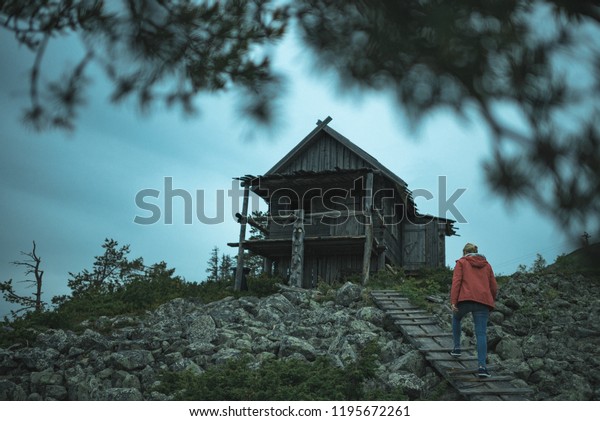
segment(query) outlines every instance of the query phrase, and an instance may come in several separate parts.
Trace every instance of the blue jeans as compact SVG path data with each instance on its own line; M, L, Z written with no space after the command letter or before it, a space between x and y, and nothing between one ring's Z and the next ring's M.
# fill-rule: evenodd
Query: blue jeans
M464 316L469 313L472 313L473 317L477 347L478 363L480 367L486 367L487 351L487 335L486 333L489 314L489 309L486 305L479 303L470 301L458 302L458 312L453 312L452 325L454 348L458 350L461 348L461 321Z

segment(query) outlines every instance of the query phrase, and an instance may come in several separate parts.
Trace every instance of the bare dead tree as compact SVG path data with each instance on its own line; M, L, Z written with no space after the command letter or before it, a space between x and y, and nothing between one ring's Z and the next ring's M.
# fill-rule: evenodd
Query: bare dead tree
M22 295L15 292L11 279L5 282L0 283L0 289L6 301L10 303L16 303L23 307L12 313L15 314L26 311L33 310L36 312L41 312L45 304L42 300L42 291L44 271L40 269L41 263L41 259L36 252L36 244L33 240L33 247L31 253L22 252L20 253L28 258L24 260L11 262L15 265L24 267L26 276L33 275L34 279L27 279L18 282L27 284L28 288L35 287L35 291L32 296Z

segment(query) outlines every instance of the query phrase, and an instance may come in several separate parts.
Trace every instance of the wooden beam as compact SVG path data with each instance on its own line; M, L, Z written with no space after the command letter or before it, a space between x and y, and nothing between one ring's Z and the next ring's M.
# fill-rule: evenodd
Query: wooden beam
M304 239L305 235L304 226L304 211L301 209L295 211L296 221L295 219L292 234L292 246L290 270L290 285L301 288L303 284L304 247Z
M240 230L238 250L237 260L236 267L236 275L234 287L235 291L241 291L243 273L244 261L243 257L244 253L244 249L243 245L245 238L246 227L246 223L242 222L240 225ZM242 215L247 215L248 209L249 185L246 183L244 187L243 201L242 208Z
M373 172L366 173L366 184L364 202L365 226L365 242L363 258L362 280L362 284L366 285L369 279L371 258L373 242L373 223L372 218L373 196Z
M239 213L236 213L235 215L237 219L238 223L243 224L241 223L246 223L257 229L264 234L264 235L269 236L269 230L264 226L259 223L253 218L249 216L245 216Z

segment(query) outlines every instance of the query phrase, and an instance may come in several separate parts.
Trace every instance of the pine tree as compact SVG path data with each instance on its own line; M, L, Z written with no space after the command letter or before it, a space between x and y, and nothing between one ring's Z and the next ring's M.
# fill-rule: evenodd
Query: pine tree
M71 288L73 297L84 294L114 292L120 289L126 284L130 282L143 273L144 269L143 258L137 258L129 261L127 257L130 251L129 245L120 246L116 240L107 238L102 246L104 252L101 256L96 256L92 271L85 269L78 273L68 273L72 277L68 281L68 286ZM52 299L52 303L59 304L69 299L67 296L57 296Z
M207 263L207 267L206 271L208 274L206 281L211 282L217 282L219 279L219 248L216 246L214 246L211 252L210 257Z
M221 261L219 269L219 281L227 281L231 279L232 275L233 264L233 260L231 256L222 253Z

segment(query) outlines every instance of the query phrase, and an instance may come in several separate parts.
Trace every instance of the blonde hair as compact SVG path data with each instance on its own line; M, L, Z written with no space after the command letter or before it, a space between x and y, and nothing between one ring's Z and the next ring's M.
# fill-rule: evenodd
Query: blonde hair
M478 248L477 245L471 243L467 243L464 247L463 249L463 253L476 253L478 252Z

